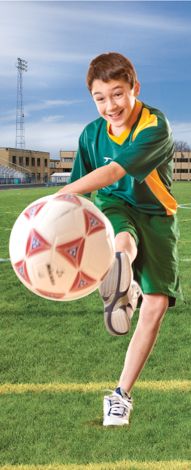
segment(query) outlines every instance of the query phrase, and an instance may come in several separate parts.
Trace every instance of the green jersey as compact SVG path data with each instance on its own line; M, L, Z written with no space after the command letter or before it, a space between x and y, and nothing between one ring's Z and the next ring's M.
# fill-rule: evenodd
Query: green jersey
M168 122L163 113L137 100L130 120L133 124L128 128L118 137L111 134L110 129L110 125L101 117L87 125L80 136L78 152L74 164L70 181L72 182L92 171L97 168L115 162L122 166L126 171L126 175L118 181L111 185L103 188L98 191L101 194L111 194L124 200L141 212L158 215L171 215L175 213L177 208L177 203L170 191L172 182L172 167L174 148L172 133Z

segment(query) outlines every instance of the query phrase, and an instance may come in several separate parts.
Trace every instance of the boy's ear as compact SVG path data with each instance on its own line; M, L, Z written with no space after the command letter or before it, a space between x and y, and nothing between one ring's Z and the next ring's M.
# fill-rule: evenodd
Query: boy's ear
M134 86L134 95L137 96L140 94L140 83L138 82L136 82Z

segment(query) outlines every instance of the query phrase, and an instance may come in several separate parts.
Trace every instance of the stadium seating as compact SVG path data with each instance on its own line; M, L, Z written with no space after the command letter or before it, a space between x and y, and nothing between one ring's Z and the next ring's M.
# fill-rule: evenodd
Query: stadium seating
M29 176L24 173L15 169L8 167L4 165L0 164L0 184L15 184L24 183L29 181Z

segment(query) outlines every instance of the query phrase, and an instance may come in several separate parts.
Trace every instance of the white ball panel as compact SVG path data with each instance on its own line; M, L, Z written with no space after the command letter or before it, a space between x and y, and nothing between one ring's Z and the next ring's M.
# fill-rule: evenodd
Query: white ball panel
M86 237L85 243L85 247L81 264L82 269L86 272L88 266L88 272L90 276L94 276L99 282L112 264L114 260L114 252L111 248L110 239L106 234L105 230L101 230L90 235Z
M21 214L16 221L12 229L9 242L9 250L11 259L13 263L15 263L21 260L25 257L26 247L26 242L28 238L29 233L32 227L32 223L22 214Z
M47 252L43 252L37 255L35 260L35 255L27 260L27 268L29 276L32 282L33 287L36 289L46 290L51 292L58 293L63 292L64 294L67 293L74 281L76 276L76 271L74 267L58 254L54 253L53 257L50 250Z
M84 223L83 219L81 215L82 212L80 207L72 205L63 201L54 201L48 204L42 208L42 209L37 215L34 221L35 227L41 234L47 237L47 239L50 243L54 243L55 237L58 236L63 236L63 240L68 239L72 236L76 237L80 235L78 234L84 233ZM76 236L77 231L78 235Z

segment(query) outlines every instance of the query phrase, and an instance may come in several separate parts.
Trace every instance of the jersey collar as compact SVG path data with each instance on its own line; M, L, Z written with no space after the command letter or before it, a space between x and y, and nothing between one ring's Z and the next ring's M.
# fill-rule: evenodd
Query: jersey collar
M128 137L130 133L132 128L135 123L142 108L142 103L138 100L136 100L135 105L133 109L129 120L128 127L118 136L114 136L111 132L111 126L109 122L107 122L107 131L109 138L121 146Z

